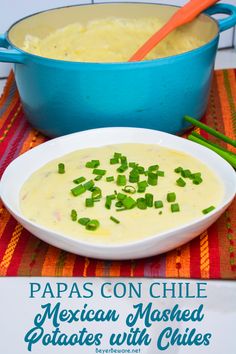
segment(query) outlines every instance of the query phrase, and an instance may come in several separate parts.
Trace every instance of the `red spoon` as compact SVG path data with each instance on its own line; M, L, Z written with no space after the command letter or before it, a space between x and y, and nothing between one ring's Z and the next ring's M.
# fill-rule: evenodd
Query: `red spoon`
M219 0L191 0L176 12L164 26L150 37L132 56L129 60L129 62L137 61L141 61L155 46L171 32L178 27L192 21L202 12L209 7L217 2Z

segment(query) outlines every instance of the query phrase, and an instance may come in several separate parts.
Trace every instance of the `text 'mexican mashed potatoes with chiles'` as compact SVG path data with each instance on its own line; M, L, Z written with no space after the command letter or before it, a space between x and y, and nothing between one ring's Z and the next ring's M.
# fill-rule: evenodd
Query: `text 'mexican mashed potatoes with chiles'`
M129 243L182 226L211 212L217 207L223 198L224 188L217 176L205 165L200 161L185 153L165 148L158 145L138 144L119 144L93 148L87 148L70 153L48 163L32 174L22 187L20 194L20 207L24 215L30 220L47 228L76 239L91 243L112 244Z
M23 50L41 56L49 58L71 61L88 62L126 62L145 41L153 34L164 25L164 22L157 18L141 18L137 19L117 18L104 18L90 21L86 24L74 23L53 32L44 38L40 38L30 35L26 36L24 41ZM183 27L177 29L163 40L146 56L145 60L148 60L171 56L189 51L204 45L203 41L192 35Z

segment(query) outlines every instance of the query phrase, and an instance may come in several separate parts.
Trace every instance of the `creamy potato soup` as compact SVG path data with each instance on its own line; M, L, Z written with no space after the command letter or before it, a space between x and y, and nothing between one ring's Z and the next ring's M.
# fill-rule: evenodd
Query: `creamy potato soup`
M44 38L39 38L29 34L25 37L23 49L28 52L49 58L73 61L90 62L118 62L127 61L144 42L153 34L164 25L164 22L157 18L141 18L137 19L113 18L105 18L91 21L84 25L77 23L72 24L51 33ZM179 54L193 49L202 46L204 42L190 34L185 28L179 28L169 35L148 54L145 59L147 60L169 56Z
M24 215L33 222L74 238L92 243L114 244L127 243L148 237L188 223L214 210L223 198L223 186L216 175L205 165L198 160L187 154L155 145L137 144L120 144L75 151L48 163L32 174L23 186L20 195L20 207Z

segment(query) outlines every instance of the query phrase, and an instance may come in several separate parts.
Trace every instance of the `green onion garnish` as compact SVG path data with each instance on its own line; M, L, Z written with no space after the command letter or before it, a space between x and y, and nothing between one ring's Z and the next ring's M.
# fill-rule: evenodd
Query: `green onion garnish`
M177 212L181 211L180 210L179 204L177 203L173 203L175 204L171 204L171 211L172 213Z
M146 200L145 198L138 198L136 202L137 202L137 208L142 209L147 209L147 205Z
M96 181L98 181L102 179L103 175L98 175L93 179Z
M157 174L152 172L148 172L148 184L153 186L157 185L158 178Z
M195 177L193 180L193 184L198 185L202 183L203 181L201 177Z
M127 164L127 157L125 156L121 156L120 158L121 164Z
M117 172L121 173L125 172L128 168L128 165L126 164L121 164L121 165L118 169L117 167Z
M135 194L136 192L136 190L133 186L127 185L121 190L123 191L130 194Z
M155 208L160 209L158 208L163 208L163 202L160 200L156 201L154 203Z
M126 197L126 195L122 193L118 193L117 195L117 199L120 201L124 200Z
M149 166L148 169L149 172L155 172L159 169L159 165L156 164L156 165Z
M106 196L105 207L107 209L111 209L112 199L110 196Z
M186 183L180 176L180 178L176 180L176 184L181 187L183 187L187 184Z
M110 163L111 165L116 164L120 163L119 162L119 158L114 158L116 157L110 159Z
M83 185L86 190L91 190L94 186L94 182L95 181L91 180L87 182Z
M145 172L145 168L142 166L138 166L137 169L139 174L144 174Z
M64 163L59 163L58 166L58 173L60 174L64 174L65 172L65 167Z
M202 211L203 214L208 214L209 213L215 209L215 206L211 206L203 210Z
M174 171L177 173L181 173L183 170L183 168L181 167L177 167L177 169L176 167Z
M74 209L72 209L71 212L71 217L72 221L77 221L77 211Z
M115 152L114 154L114 158L118 158L118 159L123 155L121 153Z
M85 202L85 206L88 207L93 207L94 205L94 200L91 198L86 198Z
M100 188L98 187L94 187L91 189L92 195L92 199L96 199L101 198L102 194L102 192Z
M99 160L92 160L88 162L84 165L88 168L95 168L99 166L100 164Z
M146 193L145 196L146 203L148 207L153 207L153 194L149 193Z
M106 177L106 181L109 182L110 182L114 181L114 176L108 176L110 177Z
M85 227L87 230L94 231L98 228L100 224L98 220L94 219L91 220L87 223Z
M165 174L165 172L163 171L158 171L156 172L157 176L163 177Z
M123 205L126 209L132 209L134 206L135 208L136 202L132 197L129 196L127 197L122 201Z
M78 221L78 223L85 226L90 220L90 218L82 217L84 218L80 218Z
M139 182L139 177L140 179L139 172L135 169L134 169L130 172L129 177L129 181L130 183L134 183Z
M129 162L129 167L134 168L138 166L138 164L134 162Z
M72 189L71 188L71 192L74 196L78 196L82 194L86 191L86 189L84 185L79 185L77 186Z
M97 175L102 176L106 174L106 170L102 169L98 169L97 168L93 169L93 172L92 173Z
M123 206L123 205L122 201L119 201L115 203L115 206L119 208Z
M181 172L181 176L185 178L191 178L192 173L191 172L189 169L185 169L187 170L182 170Z
M114 223L118 224L121 222L119 220L112 216L110 216L110 221L111 219Z
M201 177L201 173L199 172L191 174L190 178L193 180L193 179Z
M118 175L117 177L116 184L119 186L125 186L126 184L126 176L124 175Z
M78 178L73 180L73 183L78 184L80 184L86 180L86 178L84 177L80 177Z
M138 191L138 193L142 193L145 192L148 185L149 184L145 181L140 181L140 183L139 181L137 185L138 187L137 193Z
M169 193L167 195L167 201L170 202L175 202L176 198L176 194L173 192Z

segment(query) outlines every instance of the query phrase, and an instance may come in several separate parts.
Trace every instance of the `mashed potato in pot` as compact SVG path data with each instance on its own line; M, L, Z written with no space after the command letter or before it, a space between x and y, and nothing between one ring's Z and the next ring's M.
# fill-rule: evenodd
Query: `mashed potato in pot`
M74 23L53 32L44 38L39 38L29 34L25 37L23 50L44 57L62 60L85 62L126 62L145 41L154 33L165 24L159 18L141 18L137 19L119 18L106 18L90 21L86 24ZM186 29L182 27L173 32L162 41L146 56L145 60L148 60L170 56L186 52L202 46L205 42L188 33Z

